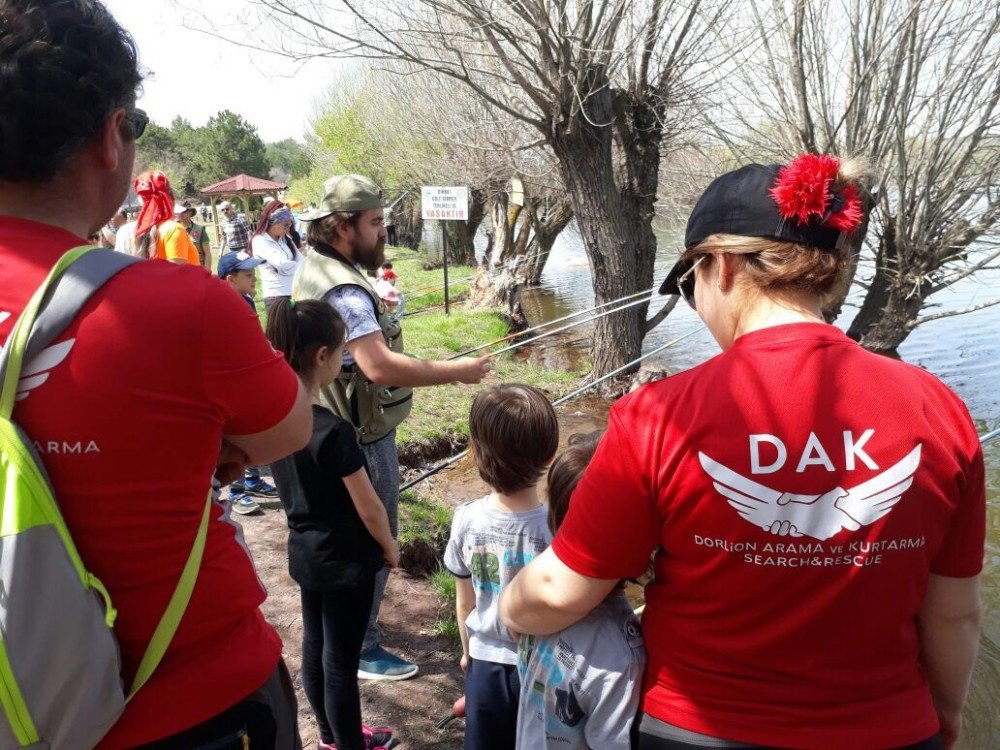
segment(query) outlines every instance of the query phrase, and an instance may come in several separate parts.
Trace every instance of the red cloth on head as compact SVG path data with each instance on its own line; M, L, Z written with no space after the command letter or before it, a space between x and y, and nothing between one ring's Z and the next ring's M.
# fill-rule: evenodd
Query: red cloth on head
M143 200L143 205L140 211L135 234L137 238L146 234L152 227L172 218L174 214L174 200L170 183L165 174L157 171L150 171L140 174L134 181L134 187L136 194Z

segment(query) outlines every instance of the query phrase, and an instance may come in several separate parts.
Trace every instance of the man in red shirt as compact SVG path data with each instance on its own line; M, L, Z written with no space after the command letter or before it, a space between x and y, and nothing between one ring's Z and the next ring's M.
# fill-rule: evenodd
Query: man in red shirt
M25 366L14 415L41 455L66 522L85 564L106 586L119 613L114 632L121 648L124 684L128 684L178 581L195 536L213 473L221 462L232 471L273 461L306 445L311 433L311 409L297 377L265 340L256 317L223 281L198 268L151 260L122 270L89 300L73 324L47 349ZM60 256L103 226L125 198L145 117L133 104L141 78L132 40L98 1L9 0L0 4L0 269L0 342L6 341L23 306ZM240 531L220 505L212 513L203 560L188 608L161 663L99 747L195 747L246 734L257 747L299 748L294 692L281 658L281 641L258 609L265 597ZM247 394L268 392L267 400L248 398Z
M786 167L749 165L710 184L688 221L685 251L660 292L684 295L724 350L702 365L627 395L610 411L608 430L572 499L552 547L523 570L501 597L501 614L511 630L548 634L581 619L623 578L641 575L655 549L655 580L647 586L642 628L648 655L638 730L640 750L689 747L902 748L929 750L954 744L976 653L980 613L978 591L985 536L984 461L974 426L961 400L933 376L911 365L866 351L822 318L822 299L842 281L848 234L861 222L858 188L835 158L807 154ZM787 210L803 196L812 201L797 212Z

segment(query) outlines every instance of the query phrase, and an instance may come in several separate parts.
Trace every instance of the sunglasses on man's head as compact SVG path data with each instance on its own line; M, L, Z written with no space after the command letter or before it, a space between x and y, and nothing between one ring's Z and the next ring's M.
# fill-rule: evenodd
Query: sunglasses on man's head
M127 124L132 135L133 140L140 138L143 134L149 122L149 117L143 110L136 108L132 108L126 112L124 120Z
M695 283L696 279L694 273L696 268L705 256L701 255L692 264L689 269L678 278L676 283L681 296L684 300L693 310L696 309L695 294Z

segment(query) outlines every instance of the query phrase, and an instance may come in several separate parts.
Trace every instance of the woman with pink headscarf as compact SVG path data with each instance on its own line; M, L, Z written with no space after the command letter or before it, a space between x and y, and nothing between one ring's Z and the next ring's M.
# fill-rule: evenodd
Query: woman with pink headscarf
M134 181L134 189L143 202L136 227L133 254L149 259L162 259L182 265L201 265L198 253L183 225L174 220L174 196L168 179L162 172L151 171L140 174Z
M265 264L259 267L265 306L268 311L277 299L291 299L293 277L296 269L303 257L289 235L294 218L287 205L274 199L265 206L257 228L251 239L252 254L256 257L264 260Z

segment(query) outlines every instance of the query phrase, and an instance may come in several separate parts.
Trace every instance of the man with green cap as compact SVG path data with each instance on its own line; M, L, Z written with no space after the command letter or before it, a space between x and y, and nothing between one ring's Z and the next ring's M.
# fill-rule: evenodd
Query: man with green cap
M395 428L406 418L412 403L412 388L456 382L476 384L490 371L488 357L465 358L449 361L427 361L403 355L402 329L365 277L364 271L374 272L385 262L384 251L387 235L384 220L382 190L372 180L355 174L332 177L324 183L325 196L319 207L301 216L308 224L308 243L312 249L296 272L292 298L327 300L344 319L348 330L343 372L322 394L327 406L355 425L373 484L388 513L394 537L397 532L399 469ZM381 648L378 615L389 571L384 569L377 578L374 600L363 647L359 676L364 679L400 680L415 676L418 667Z

